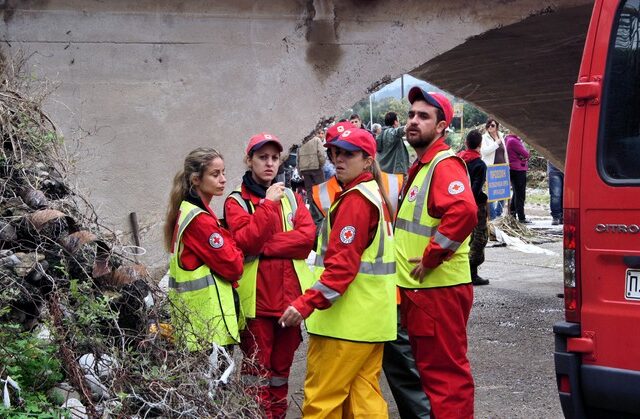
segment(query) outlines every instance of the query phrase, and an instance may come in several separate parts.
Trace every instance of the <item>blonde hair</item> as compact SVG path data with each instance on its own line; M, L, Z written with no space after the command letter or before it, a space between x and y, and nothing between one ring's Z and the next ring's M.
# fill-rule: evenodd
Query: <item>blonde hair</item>
M165 219L164 228L164 243L167 251L171 253L173 242L173 235L178 216L180 206L182 201L186 199L191 192L192 184L193 179L202 177L207 166L215 159L223 159L222 155L215 149L202 147L192 150L186 157L184 163L184 167L175 175L172 188L170 193L169 202Z

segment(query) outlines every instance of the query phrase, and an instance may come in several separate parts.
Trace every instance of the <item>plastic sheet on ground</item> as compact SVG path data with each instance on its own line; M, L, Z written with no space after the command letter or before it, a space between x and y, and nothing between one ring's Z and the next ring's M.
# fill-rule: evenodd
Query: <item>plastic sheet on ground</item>
M214 343L212 345L212 351L209 357L210 366L208 376L209 384L209 396L213 398L215 394L217 386L221 384L226 385L228 382L231 374L235 369L235 363L231 356L225 348ZM226 369L222 372L218 378L213 378L222 370L221 366L225 364L227 365Z
M532 244L528 244L522 241L521 239L507 235L505 232L494 226L496 239L499 242L504 243L510 248L514 250L520 251L524 253L534 254L538 254L555 255L556 253L552 251L548 250Z
M6 409L11 408L11 402L10 398L9 387L11 387L16 390L19 396L21 390L19 385L9 376L7 376L6 380L0 379L0 382L4 383L3 398L3 404Z

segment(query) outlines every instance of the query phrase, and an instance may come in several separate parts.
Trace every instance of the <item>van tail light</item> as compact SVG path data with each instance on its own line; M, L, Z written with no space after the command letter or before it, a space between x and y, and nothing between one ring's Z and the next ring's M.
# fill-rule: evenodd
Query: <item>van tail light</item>
M571 393L571 388L569 376L562 374L564 375L559 375L558 380L558 386L559 392L564 393Z
M564 259L563 263L564 285L565 318L567 322L571 322L580 323L581 294L581 286L580 267L579 222L577 209L564 209L564 232L563 251Z

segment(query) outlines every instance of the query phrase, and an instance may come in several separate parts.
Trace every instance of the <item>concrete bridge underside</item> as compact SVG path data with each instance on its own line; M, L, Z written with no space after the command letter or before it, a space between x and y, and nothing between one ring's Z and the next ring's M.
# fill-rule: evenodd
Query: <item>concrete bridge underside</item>
M563 162L575 81L592 5L592 0L432 0L382 1L346 0L200 1L140 0L135 2L87 0L0 0L0 47L5 56L23 51L29 56L27 72L61 83L47 102L47 110L68 139L80 138L79 182L90 194L104 223L126 233L128 213L136 211L143 227L143 245L151 250L147 263L160 264L165 259L160 247L160 227L172 178L188 151L200 145L216 146L225 154L230 187L238 183L243 172L242 152L248 138L257 131L271 131L288 144L300 141L324 117L333 116L402 73L412 74L474 104L493 115L556 163Z

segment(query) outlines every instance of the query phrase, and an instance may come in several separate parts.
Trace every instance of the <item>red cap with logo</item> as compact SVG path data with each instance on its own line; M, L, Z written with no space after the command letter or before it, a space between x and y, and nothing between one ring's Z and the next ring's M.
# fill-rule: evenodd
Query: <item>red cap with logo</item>
M428 92L418 86L413 86L408 93L408 100L412 105L415 100L422 99L431 105L443 111L447 125L449 126L453 117L453 108L448 98L444 94L435 92Z
M375 159L376 153L376 142L372 134L367 130L359 128L345 129L340 136L335 139L324 144L325 147L336 147L351 151L363 151Z
M257 150L263 146L268 143L274 143L280 152L283 152L283 147L279 139L274 135L266 133L261 133L251 137L248 145L246 149L246 155L253 151Z
M329 127L326 132L325 138L326 142L330 142L340 136L345 130L352 129L356 128L355 125L348 121L339 122Z

